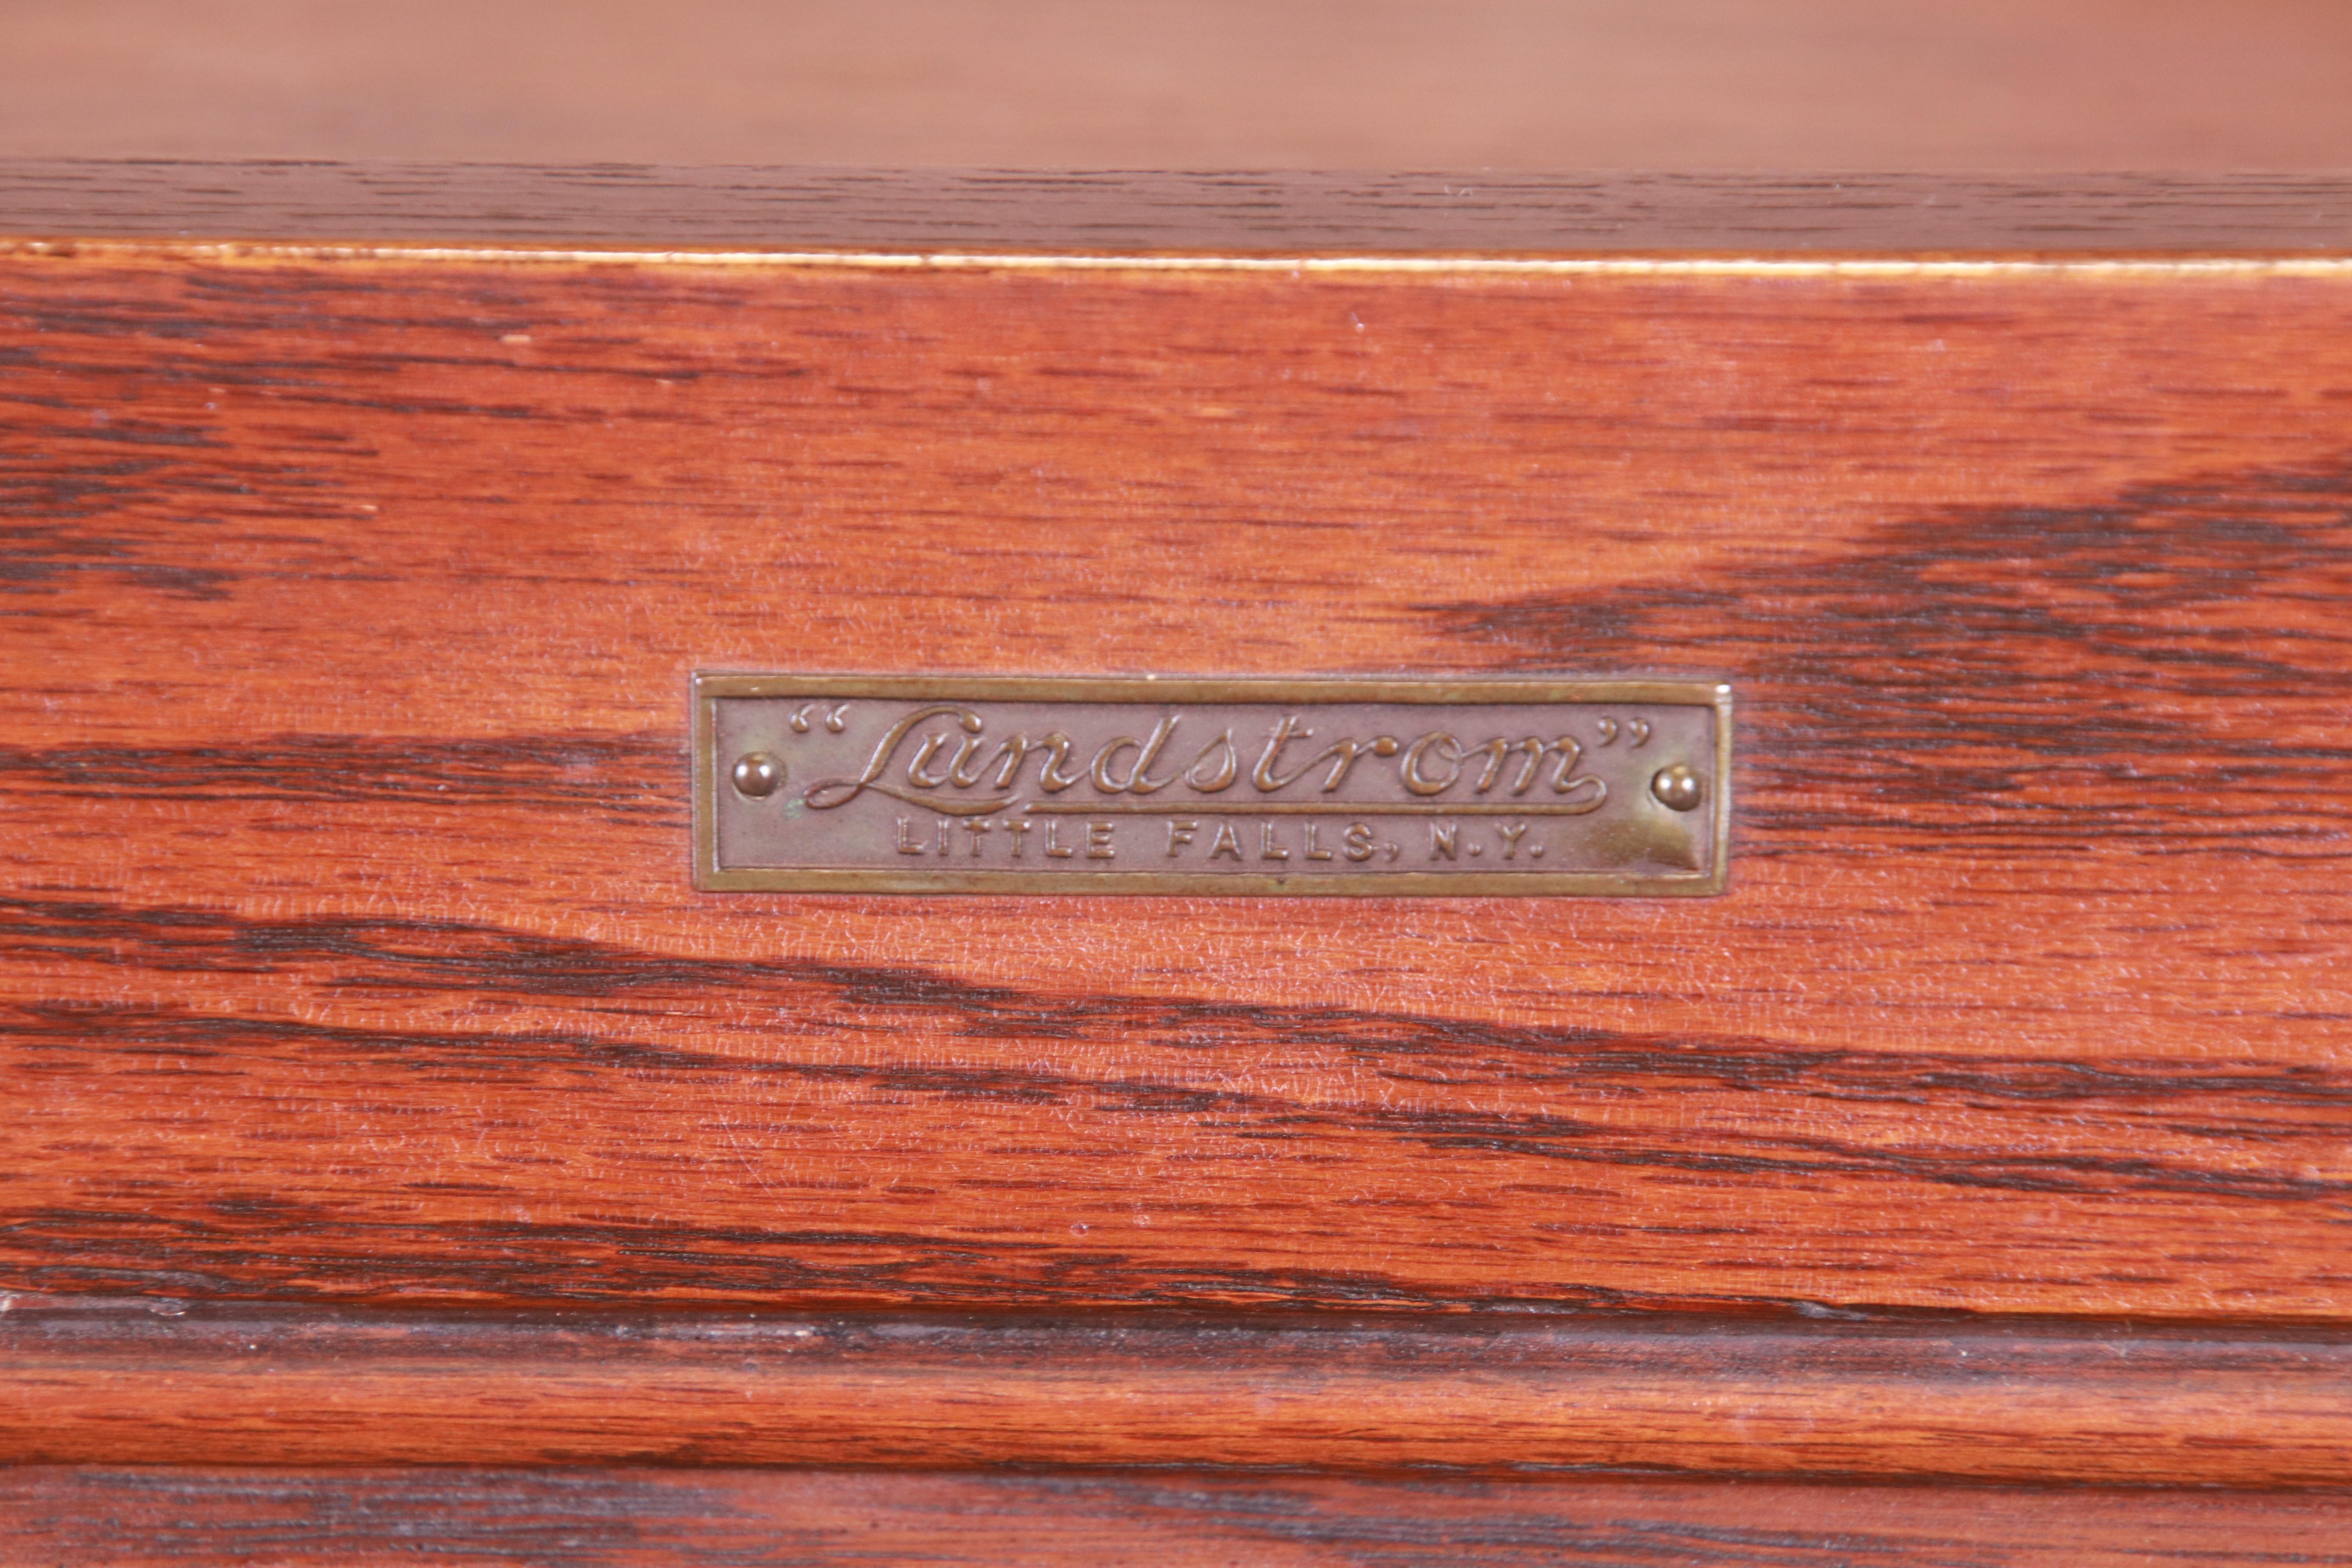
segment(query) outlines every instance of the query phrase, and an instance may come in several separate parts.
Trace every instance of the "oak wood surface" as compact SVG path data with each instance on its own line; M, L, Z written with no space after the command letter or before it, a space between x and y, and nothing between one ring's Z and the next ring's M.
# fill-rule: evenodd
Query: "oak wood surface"
M1928 255L2344 255L2352 251L2352 175L2326 172L2212 174L1799 174L1256 171L1229 172L460 164L384 162L236 162L0 159L0 234L19 237L131 237L433 245L1116 253Z
M0 1321L0 1462L321 1465L690 1464L969 1469L1174 1467L1202 1469L1512 1475L1600 1470L1722 1476L2276 1488L2352 1483L2352 1343L2339 1331L2098 1325L2063 1320L1809 1321L1633 1314L1555 1317L1167 1317L1146 1315L810 1318L735 1313L456 1313L422 1309L18 1300Z
M133 1564L280 1563L530 1563L551 1568L646 1568L672 1563L1089 1563L1412 1565L1672 1564L1675 1568L2169 1568L2185 1561L2219 1567L2352 1563L2352 1500L2342 1494L1890 1488L1606 1481L1375 1482L1295 1478L1235 1480L1178 1475L1038 1478L900 1474L575 1470L311 1472L30 1468L0 1471L0 1523L26 1561Z
M299 1299L948 1305L1848 1305L2319 1321L2346 1316L2347 628L2352 279L2328 268L2103 268L1381 273L346 259L99 247L13 255L0 273L8 679L0 692L5 1041L15 1100L0 1135L0 1277L14 1289ZM1016 673L1649 670L1730 678L1741 706L1733 891L1702 902L873 900L695 894L685 873L686 678L697 668Z

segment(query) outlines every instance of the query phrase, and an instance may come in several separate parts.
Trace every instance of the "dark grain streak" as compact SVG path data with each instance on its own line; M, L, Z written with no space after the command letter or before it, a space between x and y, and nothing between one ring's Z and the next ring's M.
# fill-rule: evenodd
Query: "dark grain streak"
M126 746L28 749L0 747L0 791L17 795L51 795L80 798L130 797L173 801L390 802L464 809L495 802L560 810L587 807L676 827L686 820L677 782L687 767L682 741L669 736L611 736L583 734L470 739L302 735L271 737L233 746L168 748Z
M2338 612L2352 597L2352 468L2333 467L2244 472L2139 488L2098 507L1977 510L1895 520L1830 560L1761 561L1732 567L1702 586L1670 580L1631 585L1607 601L1527 599L1427 606L1450 633L1502 648L1520 668L1633 667L1668 645L1703 650L1709 668L1738 678L1743 692L1743 853L1817 853L1824 839L1847 846L1857 820L1882 829L1877 853L2003 855L2087 843L2151 854L2222 847L2337 860L2352 853L2352 752L2330 717L2352 705L2352 626ZM2282 739L2300 717L2337 743Z
M1531 1028L1434 1016L975 985L941 973L831 963L717 962L440 921L249 920L211 911L16 900L0 904L0 932L19 963L46 957L141 973L308 974L332 997L458 994L478 1005L563 998L594 1003L599 1028L432 1031L116 1005L17 1005L0 1011L0 1044L47 1084L166 1072L289 1086L272 1092L333 1106L353 1092L418 1108L461 1090L548 1096L651 1092L709 1105L768 1101L792 1125L794 1082L904 1114L1025 1109L1141 1126L1214 1127L1222 1137L1370 1152L1381 1145L1463 1155L1530 1183L1545 1164L1796 1186L1940 1186L2116 1202L2170 1195L2260 1215L2289 1204L2343 1213L2352 1183L2319 1176L2352 1110L2352 1081L2337 1071L2272 1062L2075 1061L1811 1050L1764 1040ZM135 1215L80 1205L7 1215L15 1279L27 1288L289 1292L378 1293L434 1277L454 1292L595 1300L661 1283L751 1294L1016 1300L1037 1289L1133 1303L1207 1298L1439 1305L1443 1299L1376 1271L1171 1267L1111 1243L1058 1247L926 1230L659 1223L365 1220L330 1204L246 1199L174 1214ZM1453 1093L1483 1084L1520 1102L1511 1110L1281 1097L1216 1083L1215 1061L1271 1049L1357 1061L1380 1082ZM858 1042L915 1032L952 1041L1050 1041L1073 1065L967 1066L868 1058ZM740 1014L790 1018L789 1034L754 1028L745 1048L687 1050L639 1031L699 1010ZM1575 1304L1631 1300L1623 1292L1557 1285L1525 1299ZM1106 1054L1171 1057L1157 1071L1087 1068ZM991 1262L1016 1277L1002 1287L947 1282ZM1832 1106L1843 1120L1841 1136L1808 1130ZM304 1065L324 1060L353 1078L343 1089Z

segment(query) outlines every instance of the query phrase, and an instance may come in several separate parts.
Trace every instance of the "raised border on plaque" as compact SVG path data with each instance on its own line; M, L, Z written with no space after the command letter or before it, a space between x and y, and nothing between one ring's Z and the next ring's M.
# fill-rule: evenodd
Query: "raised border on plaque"
M922 894L1440 897L1695 897L1721 893L1727 885L1731 817L1732 691L1724 681L1694 679L1494 676L1296 678L1153 676L1034 678L701 672L691 690L694 886L704 890L918 895ZM1571 709L1605 728L1610 706L1706 710L1713 724L1700 806L1683 818L1699 831L1696 868L1517 868L1505 872L1451 859L1443 869L1331 868L1314 876L1258 867L1228 870L1100 868L1072 855L1068 869L959 865L958 842L942 832L938 853L907 847L901 822L898 849L925 866L881 861L850 865L727 863L720 855L721 812L759 810L769 804L740 794L719 748L719 704L738 699L792 700L811 712L832 714L845 702L1055 704L1087 710L1114 705L1177 708L1219 704L1310 710L1342 704L1384 704L1437 709L1511 706ZM1402 815L1406 804L1349 796L1318 815L1381 817ZM1039 802L1025 810L1102 816L1120 808L1098 804L1091 814ZM1267 817L1226 803L1198 802L1208 814ZM1438 804L1410 803L1417 816L1448 816ZM818 787L796 773L786 795ZM1153 805L1155 818L1183 815L1171 806ZM1540 748L1526 759L1528 768L1545 760Z

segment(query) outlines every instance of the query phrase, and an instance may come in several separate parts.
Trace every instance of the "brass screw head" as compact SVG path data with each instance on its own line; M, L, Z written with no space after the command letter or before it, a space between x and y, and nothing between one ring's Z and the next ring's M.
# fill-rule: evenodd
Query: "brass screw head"
M1651 792L1660 803L1677 812L1688 812L1700 805L1705 793L1703 781L1696 772L1685 763L1676 763L1657 772L1651 782Z
M763 798L772 795L783 784L786 768L782 761L764 752L753 752L744 755L734 763L730 775L733 786L739 794L748 798Z

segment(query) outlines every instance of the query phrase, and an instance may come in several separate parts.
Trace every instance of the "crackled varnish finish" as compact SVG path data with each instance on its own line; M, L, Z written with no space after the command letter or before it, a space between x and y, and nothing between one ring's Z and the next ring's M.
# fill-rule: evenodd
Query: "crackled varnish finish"
M70 1468L0 1472L0 1521L40 1549L136 1561L396 1556L403 1540L618 1563L736 1552L1021 1559L2136 1563L2241 1551L2342 1560L2352 1418L2352 261L2280 242L2274 255L1608 259L1049 254L921 257L857 236L836 255L483 251L44 240L0 259L0 1459ZM697 891L689 858L689 681L698 669L981 676L1626 676L1730 683L1738 710L1728 890L1694 900L907 897ZM640 1464L961 1469L925 1479L594 1469ZM482 1466L424 1482L337 1466ZM2066 1486L2270 1488L2195 1499Z

